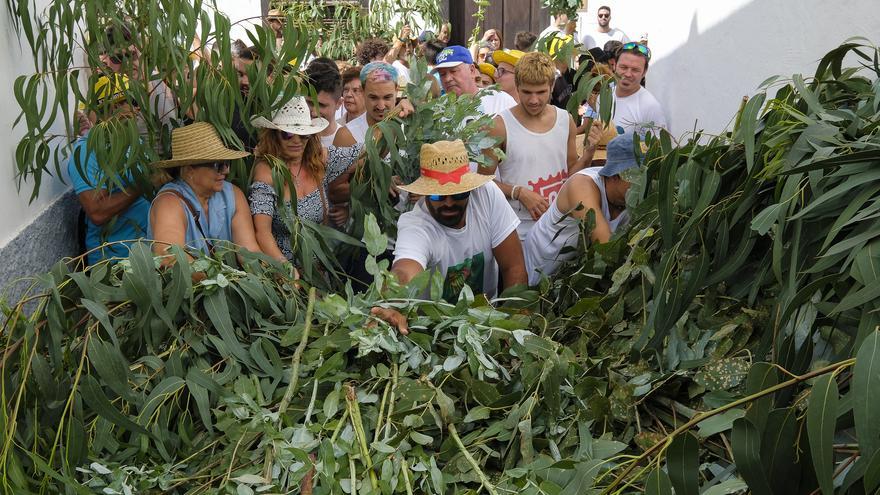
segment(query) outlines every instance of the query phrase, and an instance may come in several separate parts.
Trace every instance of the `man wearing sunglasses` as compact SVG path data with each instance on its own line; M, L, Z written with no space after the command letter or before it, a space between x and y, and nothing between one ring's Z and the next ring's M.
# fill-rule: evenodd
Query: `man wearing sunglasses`
M647 46L637 43L631 42L623 45L619 53L615 69L616 82L614 93L614 109L613 122L627 130L631 130L643 136L649 131L669 127L663 108L655 97L645 88L640 85L647 71L651 55L651 50Z
M581 42L586 50L596 47L604 47L605 43L614 40L626 43L630 41L624 32L616 28L610 28L611 9L607 6L602 6L598 8L597 16L598 26L596 31L592 32L588 32L581 38Z
M526 282L525 264L521 244L516 230L519 220L500 190L492 181L493 176L470 173L468 153L461 140L423 144L420 154L421 177L409 185L400 186L400 189L423 196L411 211L403 214L398 221L398 237L396 241L392 271L403 284L409 283L416 275L426 270L437 271L444 280L443 298L451 302L456 301L465 284L475 293L483 293L491 299L498 291L498 271L500 270L505 289Z

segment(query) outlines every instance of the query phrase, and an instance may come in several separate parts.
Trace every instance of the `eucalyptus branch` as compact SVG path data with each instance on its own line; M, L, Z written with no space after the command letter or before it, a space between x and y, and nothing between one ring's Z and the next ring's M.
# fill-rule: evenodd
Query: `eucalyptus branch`
M477 474L483 486L490 495L497 495L495 488L481 469L476 461L468 451L462 441L455 426L452 422L448 422L447 427L450 434L459 450Z
M751 402L778 391L828 373L833 373L856 364L855 357L810 372L796 377L740 399L715 409L698 414L682 425L674 430L663 440L656 443L636 458L630 462L626 469L607 487L600 494L607 495L613 490L643 461L659 450L661 454L671 443L675 437L707 419ZM630 485L632 481L627 481L623 488Z

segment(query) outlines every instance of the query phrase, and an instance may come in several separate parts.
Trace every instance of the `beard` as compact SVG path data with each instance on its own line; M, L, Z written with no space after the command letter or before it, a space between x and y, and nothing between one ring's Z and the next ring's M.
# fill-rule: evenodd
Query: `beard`
M426 203L431 216L440 224L446 227L457 228L464 216L466 211L466 206L456 205L449 206L445 205L437 207L434 206L431 201L426 199Z

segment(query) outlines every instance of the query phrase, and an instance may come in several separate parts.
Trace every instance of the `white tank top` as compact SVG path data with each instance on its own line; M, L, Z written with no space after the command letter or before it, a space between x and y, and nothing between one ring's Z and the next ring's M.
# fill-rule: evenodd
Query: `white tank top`
M566 216L566 212L561 212L554 201L543 216L536 222L524 244L524 254L530 286L539 283L542 274L550 276L557 270L560 264L571 259L578 253L574 250L569 250L565 253L560 253L564 248L577 246L579 240L580 230L580 220L572 216ZM601 167L592 167L578 171L575 175L584 175L592 179L598 188L600 193L601 214L608 221L612 234L621 225L625 224L628 220L629 216L626 210L622 212L614 220L610 220L610 211L605 188L604 177L598 174Z
M505 124L506 130L506 157L496 171L497 180L510 185L519 185L543 196L552 203L567 177L567 147L569 135L569 115L563 109L552 107L556 112L556 124L546 133L537 133L527 129L513 116L511 108L499 113ZM524 241L535 222L526 208L518 201L510 199L509 202L521 221L517 229L520 239Z

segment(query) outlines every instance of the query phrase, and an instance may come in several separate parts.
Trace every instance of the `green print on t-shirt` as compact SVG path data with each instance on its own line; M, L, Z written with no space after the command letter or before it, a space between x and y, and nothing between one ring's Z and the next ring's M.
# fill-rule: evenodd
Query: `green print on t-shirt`
M469 286L475 294L483 293L485 260L484 253L480 252L459 264L452 266L447 269L446 278L444 282L443 299L454 304L465 284Z

